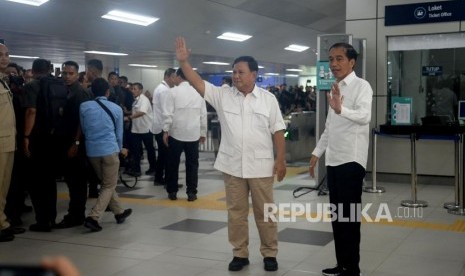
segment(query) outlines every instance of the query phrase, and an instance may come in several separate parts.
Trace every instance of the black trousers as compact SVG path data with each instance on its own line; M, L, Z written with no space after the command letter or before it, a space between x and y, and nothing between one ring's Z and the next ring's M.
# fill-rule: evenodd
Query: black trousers
M133 146L134 158L134 168L133 166L134 171L139 172L141 171L140 165L140 161L143 153L143 150L141 145L142 141L147 151L147 156L150 168L151 169L156 169L156 156L154 147L153 142L153 134L150 132L142 134L136 133L132 133L132 141L134 142Z
M10 220L14 222L20 222L22 213L24 208L26 195L27 185L31 180L31 167L30 162L24 155L23 150L18 150L15 152L15 156L10 186L8 193L5 209L5 213Z
M39 137L30 141L31 156L33 179L29 184L29 190L31 199L35 213L37 223L50 226L55 223L57 212L56 208L57 202L57 192L56 177L62 175L66 151L62 138L51 136L45 136L43 137Z
M177 140L169 136L168 158L167 171L167 177L166 181L167 187L167 193L173 193L178 192L178 184L179 172L180 158L183 151L186 159L185 163L186 169L186 190L187 194L197 194L198 179L199 157L199 141L189 142L185 142Z
M65 180L68 186L70 201L69 203L68 214L63 218L67 221L71 223L78 222L83 222L85 218L85 210L87 198L87 184L86 165L87 159L84 147L81 145L76 156L72 158L67 158L65 165Z
M355 162L351 162L337 166L327 166L327 179L330 203L337 205L342 203L343 212L336 210L336 214L343 213L344 218L350 218L350 204L361 204L361 200L363 180L365 176L365 169L359 164ZM340 222L339 219L332 222L334 240L337 263L350 273L360 273L359 263L360 259L360 222Z
M155 177L154 181L160 183L165 183L168 153L168 149L163 142L163 132L158 133L160 134L155 134L155 137L157 145L158 154L156 164L156 168Z

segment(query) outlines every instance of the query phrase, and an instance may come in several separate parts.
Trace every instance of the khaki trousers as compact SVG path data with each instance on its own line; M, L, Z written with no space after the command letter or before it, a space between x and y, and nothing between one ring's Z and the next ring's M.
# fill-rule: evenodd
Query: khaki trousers
M98 221L99 221L107 206L109 207L111 211L115 214L121 214L124 210L120 207L118 196L115 190L118 179L119 163L118 153L114 153L114 154L106 156L100 157L89 157L89 161L94 169L96 174L101 181L101 186L100 193L95 206L92 209L89 215L91 217Z
M6 203L6 199L10 185L11 179L11 175L13 167L14 159L14 151L10 152L0 152L0 231L7 228L11 225L7 222L7 218L4 212L5 207Z
M233 254L235 257L248 258L249 254L248 248L249 240L248 224L249 204L249 190L251 195L253 211L255 220L259 233L261 243L260 250L263 257L276 257L278 249L277 246L277 223L270 221L264 221L264 203L274 203L273 198L273 188L274 178L272 177L247 179L235 177L224 173L224 178L228 216L228 233L229 241L233 247Z

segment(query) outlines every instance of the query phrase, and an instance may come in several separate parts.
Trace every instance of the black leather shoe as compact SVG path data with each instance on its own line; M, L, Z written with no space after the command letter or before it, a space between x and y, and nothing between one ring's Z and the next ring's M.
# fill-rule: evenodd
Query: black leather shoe
M263 259L264 265L264 269L267 271L274 271L278 270L278 265L277 261L275 257L266 257Z
M93 232L97 232L102 230L102 228L96 220L90 217L86 217L85 221L84 222L84 227L88 228L89 229Z
M51 226L48 224L47 224L36 223L29 226L29 230L35 232L51 232Z
M70 221L63 219L61 222L52 226L53 229L65 229L74 227L79 226L80 226L85 222L83 221Z
M198 195L194 194L190 193L192 194L188 194L188 199L186 200L190 201L194 201L197 200L197 196Z
M232 261L229 263L228 270L231 271L239 271L243 269L243 267L249 264L249 259L247 258L234 257Z
M324 269L323 268L322 273L325 276L330 276L339 275L344 271L342 267L340 266L335 266L337 267Z
M154 175L155 173L155 169L151 168L149 168L146 172L145 170L145 174L148 175Z
M10 226L10 227L7 228L1 231L2 232L6 234L15 235L19 234L23 234L26 230L23 228Z
M129 208L129 209L124 210L123 213L115 215L115 217L117 224L120 224L124 222L126 218L130 216L132 213L132 209Z
M169 199L172 200L177 200L177 195L174 191L173 193L169 193L168 196Z
M6 242L13 241L15 237L14 236L14 235L10 233L4 232L4 230L3 230L1 231L0 232L0 242Z

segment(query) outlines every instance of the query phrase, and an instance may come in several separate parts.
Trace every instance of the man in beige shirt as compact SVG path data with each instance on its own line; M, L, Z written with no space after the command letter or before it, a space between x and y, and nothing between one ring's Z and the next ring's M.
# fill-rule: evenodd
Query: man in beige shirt
M7 220L4 210L6 203L6 199L9 189L14 159L14 154L16 146L15 137L16 133L14 109L13 110L12 94L6 82L4 73L9 61L9 55L8 48L4 45L0 43L0 127L0 231L0 243L14 240L15 228L11 227Z

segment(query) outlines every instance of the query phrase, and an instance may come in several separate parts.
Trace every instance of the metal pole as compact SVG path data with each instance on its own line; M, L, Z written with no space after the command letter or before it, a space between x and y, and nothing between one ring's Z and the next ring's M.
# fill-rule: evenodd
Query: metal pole
M459 153L460 151L459 166L459 203L459 207L455 209L450 209L449 208L448 213L458 215L465 215L465 211L464 200L465 196L464 191L464 135L462 132L460 135Z
M443 207L447 209L457 209L460 207L459 202L459 192L460 194L459 184L460 180L459 179L461 175L459 173L461 160L460 162L460 142L459 144L460 138L461 137L456 135L454 140L455 160L454 172L455 196L455 201L453 202L448 202L444 203Z
M377 187L376 179L377 167L377 137L376 130L374 127L372 130L372 186L370 187L367 186L363 187L363 191L369 193L384 193L385 191L386 190L382 187Z
M415 208L420 207L427 207L428 203L426 201L418 200L417 199L417 180L416 159L416 135L415 133L411 133L411 185L411 195L412 199L410 200L402 200L401 203L402 206Z

